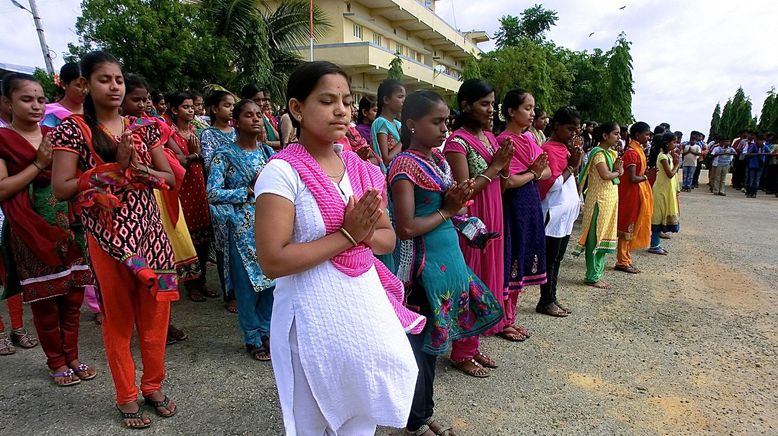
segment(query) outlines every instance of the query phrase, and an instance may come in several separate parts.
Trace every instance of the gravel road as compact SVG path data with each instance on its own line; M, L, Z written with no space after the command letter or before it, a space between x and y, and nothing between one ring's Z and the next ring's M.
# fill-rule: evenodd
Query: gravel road
M563 320L533 313L539 289L530 289L522 300L520 318L534 334L528 341L519 345L488 337L482 349L501 364L486 380L471 379L452 369L445 358L439 361L436 383L437 416L451 423L464 435L715 434L778 434L778 301L776 290L778 267L774 259L778 238L778 199L767 195L752 200L730 190L728 197L713 197L703 188L682 196L682 232L665 242L669 257L637 253L635 263L644 272L636 277L608 270L605 277L614 287L605 291L582 286L583 259L565 259L560 278L560 297L575 313ZM154 419L153 426L142 434L220 435L225 434L277 435L284 433L270 365L252 361L243 351L236 315L227 314L219 300L196 304L186 300L174 304L173 322L187 332L191 339L169 347L166 391L180 406L180 414L169 420ZM96 435L141 433L123 430L113 405L113 391L102 348L99 328L92 323L89 313L82 316L81 359L99 368L99 378L70 388L55 388L48 379L41 347L0 358L0 435ZM381 429L379 435L403 434L398 430ZM208 279L215 288L215 270ZM2 304L2 314L7 321L6 306Z

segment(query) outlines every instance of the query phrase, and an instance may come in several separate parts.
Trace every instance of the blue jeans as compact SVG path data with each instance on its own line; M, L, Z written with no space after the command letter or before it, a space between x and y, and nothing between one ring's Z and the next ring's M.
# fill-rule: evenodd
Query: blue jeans
M693 184L694 176L697 166L683 166L683 177L682 188L686 189L688 188L692 188Z
M660 236L661 232L659 229L653 229L652 227L650 243L650 248L657 248L661 247L661 240Z
M269 288L259 292L255 292L253 286L240 257L235 240L230 240L229 271L237 304L239 323L244 335L244 341L246 345L261 346L263 340L269 338L273 300L273 294L274 288Z
M759 188L761 178L762 168L761 167L757 168L747 168L746 187L746 193L752 195L756 195Z

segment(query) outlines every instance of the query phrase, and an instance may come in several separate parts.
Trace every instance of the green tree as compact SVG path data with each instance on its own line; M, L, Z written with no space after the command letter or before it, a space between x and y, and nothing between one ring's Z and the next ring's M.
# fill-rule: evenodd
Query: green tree
M749 98L745 94L741 86L732 98L727 101L722 111L720 127L720 134L728 138L734 138L744 129L752 129L756 127L752 113L752 104Z
M389 67L387 78L402 81L404 77L404 74L402 66L403 62L398 51L390 62Z
M778 135L778 97L774 87L767 93L767 96L763 104L759 120L758 127L759 130L765 132L771 132Z
M233 74L229 46L225 40L214 35L211 19L199 14L200 8L194 3L175 0L83 0L81 4L82 13L76 22L76 31L79 37L78 44L69 44L70 60L77 59L86 52L96 49L104 49L119 59L125 71L137 73L146 76L153 88L167 90L199 87L211 82L226 82Z
M57 93L57 86L54 79L53 75L40 68L35 68L33 76L41 85L43 89L44 94L49 101L54 101Z
M506 15L500 18L500 30L495 34L497 48L502 48L508 46L517 46L520 39L527 38L536 42L541 42L545 41L545 33L555 25L558 20L557 12L553 10L545 9L542 5L537 4L526 9L521 13L521 17Z
M632 114L632 97L634 93L632 72L633 68L630 50L631 43L626 38L625 34L621 33L612 49L607 54L608 59L606 71L605 102L608 106L603 108L609 112L607 118L602 118L601 121L614 121L624 125L634 121Z
M713 138L720 135L721 115L721 107L718 102L713 112L709 132L708 137Z

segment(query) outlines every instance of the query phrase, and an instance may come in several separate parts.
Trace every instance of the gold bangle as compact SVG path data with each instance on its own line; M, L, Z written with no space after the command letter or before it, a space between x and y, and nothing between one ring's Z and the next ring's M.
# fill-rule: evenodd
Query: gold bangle
M443 221L443 222L447 221L447 219L444 215L440 209L439 208L436 212L439 214Z
M359 245L358 244L351 234L344 228L342 227L341 226L340 231L355 247Z
M492 178L489 177L482 173L476 176L476 180L479 177L483 177L485 179L490 183L492 182Z

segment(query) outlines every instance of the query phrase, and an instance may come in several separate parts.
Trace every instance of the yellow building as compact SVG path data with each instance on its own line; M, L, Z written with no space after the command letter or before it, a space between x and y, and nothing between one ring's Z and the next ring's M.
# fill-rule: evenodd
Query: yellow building
M461 73L468 59L479 56L481 51L476 44L489 40L485 32L459 32L435 14L433 0L316 0L315 4L324 10L328 20L333 26L323 37L317 39L314 46L314 60L327 60L342 66L351 77L352 91L356 94L375 94L381 81L385 79L395 53L399 53L403 62L404 84L409 92L421 88L434 89L443 94L456 93L461 83ZM309 49L301 47L299 51L303 59L309 59Z

